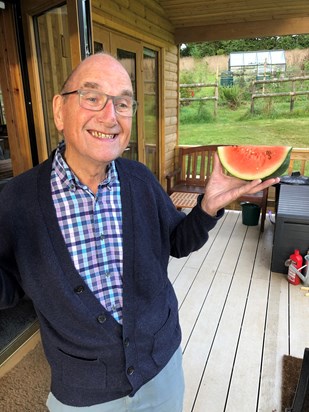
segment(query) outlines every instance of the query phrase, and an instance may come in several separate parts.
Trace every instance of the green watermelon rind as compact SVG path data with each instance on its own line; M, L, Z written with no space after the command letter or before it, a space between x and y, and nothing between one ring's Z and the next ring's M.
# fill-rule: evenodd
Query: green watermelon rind
M282 164L276 171L262 179L262 180L266 180L272 178L274 178L282 176L289 166L291 154L292 149L291 147L283 163Z
M292 148L291 146L285 146L286 150L285 158L282 158L282 163L277 161L277 165L271 168L271 173L269 170L270 168L263 173L263 171L255 176L250 175L233 170L232 169L224 157L224 151L228 146L218 146L217 151L221 162L223 166L230 174L243 180L247 180L248 181L256 179L266 180L268 179L282 176L287 169L289 165ZM275 148L279 146L269 146L271 148ZM238 147L235 144L234 147ZM254 146L258 148L260 146ZM260 147L265 147L264 145ZM246 145L241 145L244 146Z

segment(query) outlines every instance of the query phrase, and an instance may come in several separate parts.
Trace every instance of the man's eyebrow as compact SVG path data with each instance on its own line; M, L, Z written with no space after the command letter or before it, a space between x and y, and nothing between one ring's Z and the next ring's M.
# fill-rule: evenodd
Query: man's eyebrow
M96 90L100 89L100 85L98 83L94 82L85 82L82 86L83 88L90 89L96 89ZM120 96L126 96L133 97L133 93L132 90L128 89L125 89L121 91Z
M126 90L122 90L121 94L119 95L124 96L128 96L133 97L133 93L132 90L128 89L124 89Z
M95 82L85 82L82 87L92 89L99 89L99 84Z

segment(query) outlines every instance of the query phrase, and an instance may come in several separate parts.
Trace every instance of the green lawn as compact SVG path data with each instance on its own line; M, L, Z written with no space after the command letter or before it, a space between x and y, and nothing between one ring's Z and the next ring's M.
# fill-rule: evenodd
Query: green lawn
M179 144L192 145L219 144L247 144L270 145L288 145L294 147L309 147L309 116L299 116L292 117L287 113L286 117L270 118L248 118L244 119L248 113L249 109L248 105L242 107L234 111L226 108L219 107L216 120L214 120L212 115L213 107L209 101L206 111L209 113L210 121L200 122L195 123L191 122L180 122L179 137ZM192 108L182 108L180 116L185 116L185 110L192 110Z
M304 117L264 119L255 118L253 119L240 120L246 113L249 110L245 107L234 111L226 109L222 110L219 107L217 119L209 122L180 124L180 137L179 144L194 145L217 144L248 144L271 145L287 145L300 148L303 147L309 147L309 117ZM210 104L208 110L212 110Z

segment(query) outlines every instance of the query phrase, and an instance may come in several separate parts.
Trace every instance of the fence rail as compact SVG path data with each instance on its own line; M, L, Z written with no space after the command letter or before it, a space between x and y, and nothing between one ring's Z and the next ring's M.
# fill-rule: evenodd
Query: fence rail
M297 91L295 90L296 86L296 82L301 82L309 80L309 76L305 76L301 77L287 78L277 79L254 80L252 83L251 108L251 113L254 113L254 103L255 99L290 96L290 111L293 111L294 107L295 98L296 96L307 95L309 96L309 90L305 90ZM283 92L264 93L264 86L262 93L255 93L255 86L262 84L264 85L273 83L274 84L291 82L291 91Z
M180 84L179 86L181 91L182 87L183 89L187 88L190 89L208 87L213 87L214 89L214 96L196 97L188 97L180 98L179 101L182 102L203 101L214 101L214 117L218 116L217 115L218 103L218 83L196 83L192 84Z

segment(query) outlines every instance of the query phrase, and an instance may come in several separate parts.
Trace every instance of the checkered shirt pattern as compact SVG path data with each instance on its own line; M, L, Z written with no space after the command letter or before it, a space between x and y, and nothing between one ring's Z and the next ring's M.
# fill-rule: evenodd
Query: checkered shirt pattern
M65 150L63 141L57 149L54 159L51 177L51 184L52 196L60 228L73 262L80 275L104 307L122 325L122 309L123 305L122 296L123 252L122 237L122 209L120 193L120 184L114 162L110 164L106 179L100 184L96 195L73 174L61 154Z

